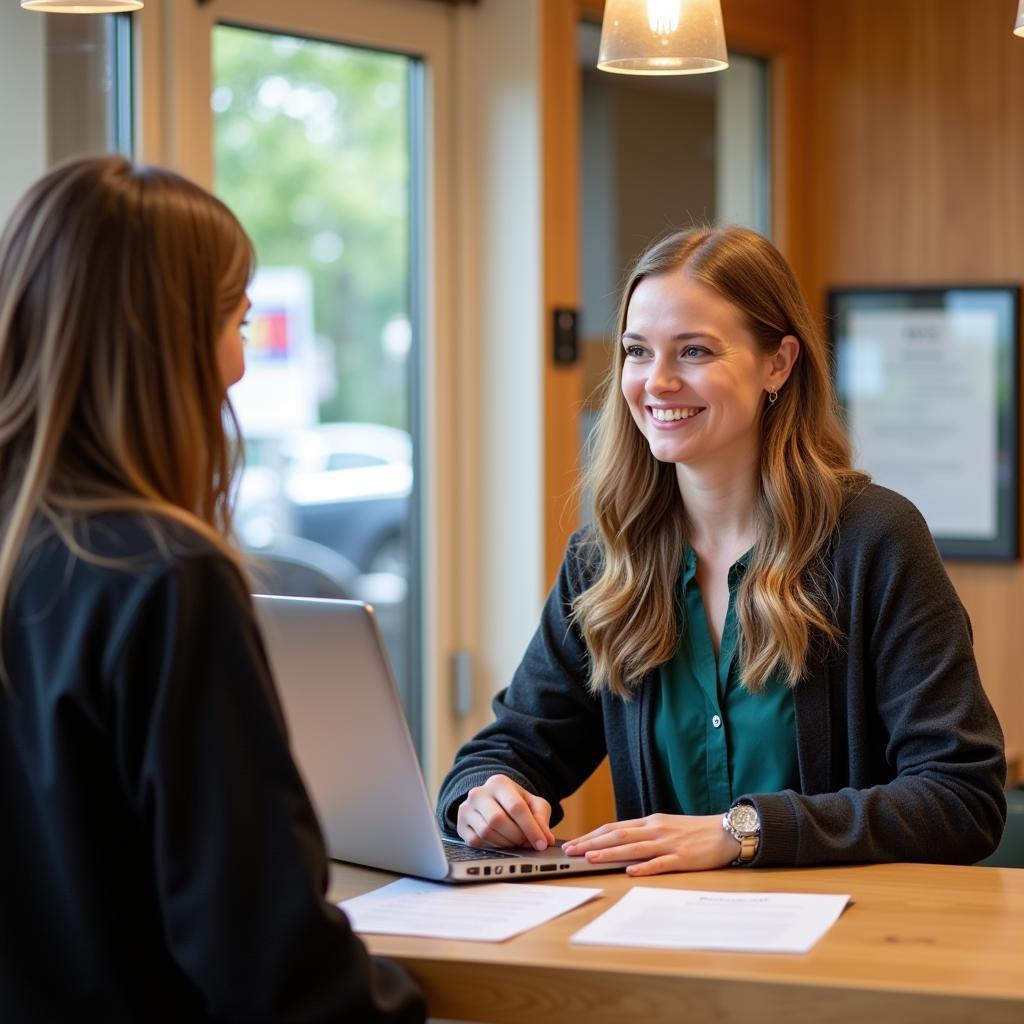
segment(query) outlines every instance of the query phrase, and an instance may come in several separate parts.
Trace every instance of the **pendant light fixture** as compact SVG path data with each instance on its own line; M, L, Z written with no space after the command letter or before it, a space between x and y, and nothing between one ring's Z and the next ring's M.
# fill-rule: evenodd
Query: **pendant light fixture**
M21 0L21 5L23 9L45 13L90 14L103 14L127 12L141 9L144 5L142 0Z
M711 72L728 68L728 62L720 0L606 0L597 68L608 72L642 75L675 75Z

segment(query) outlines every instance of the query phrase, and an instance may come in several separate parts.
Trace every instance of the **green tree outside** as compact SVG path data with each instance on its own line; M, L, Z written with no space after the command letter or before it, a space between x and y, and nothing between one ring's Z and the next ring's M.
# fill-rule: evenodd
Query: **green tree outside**
M350 46L219 25L213 36L216 191L234 210L253 239L260 266L299 266L307 269L313 281L315 331L336 379L321 381L321 422L362 420L409 429L407 362L401 355L402 341L408 338L410 181L409 102L411 58Z

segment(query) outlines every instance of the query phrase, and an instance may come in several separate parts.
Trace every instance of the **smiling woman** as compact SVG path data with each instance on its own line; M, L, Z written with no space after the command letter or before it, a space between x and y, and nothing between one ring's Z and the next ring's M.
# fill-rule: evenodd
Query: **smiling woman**
M604 571L576 609L595 658L595 676L620 693L628 692L627 682L671 659L678 645L675 610L679 568L687 543L702 555L700 577L713 564L722 563L704 586L719 582L709 610L721 627L724 620L724 580L730 566L748 550L752 553L744 587L738 588L736 612L745 637L746 685L756 689L778 667L794 683L803 672L811 627L832 636L812 568L836 525L845 500L867 484L867 477L851 468L849 449L837 416L824 346L787 264L769 241L748 229L678 232L641 255L625 289L619 318L622 340L607 388L591 471L598 527L605 541ZM623 595L642 602L647 615L629 630L619 613L609 612ZM660 423L651 411L685 403L690 419ZM638 346L633 336L646 332L650 340ZM660 586L650 588L644 581L654 574Z
M759 418L765 392L774 396L786 381L799 350L799 342L788 334L766 353L747 327L740 311L708 286L681 276L658 274L643 279L632 294L622 341L625 355L620 386L634 420L659 461L674 463L682 470L703 464L707 458L732 460L737 470L754 459L760 442Z
M787 263L769 241L745 228L680 231L642 254L625 287L619 317L620 343L606 385L589 476L595 507L594 524L573 536L541 623L511 684L494 700L495 721L461 749L441 791L439 816L472 845L546 847L562 801L609 755L619 819L565 844L566 852L596 861L637 861L626 870L635 875L743 864L765 866L896 860L972 862L992 851L1004 826L1002 733L979 681L967 620L920 515L909 502L855 470L836 409L824 344Z

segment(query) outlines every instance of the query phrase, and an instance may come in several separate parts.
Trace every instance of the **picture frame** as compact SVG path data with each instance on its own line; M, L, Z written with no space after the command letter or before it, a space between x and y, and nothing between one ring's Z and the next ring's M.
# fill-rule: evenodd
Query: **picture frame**
M946 285L930 287L834 287L827 292L828 321L836 387L854 450L854 464L870 473L875 482L905 495L921 510L944 559L1015 561L1019 556L1019 387L1020 287L1016 285Z

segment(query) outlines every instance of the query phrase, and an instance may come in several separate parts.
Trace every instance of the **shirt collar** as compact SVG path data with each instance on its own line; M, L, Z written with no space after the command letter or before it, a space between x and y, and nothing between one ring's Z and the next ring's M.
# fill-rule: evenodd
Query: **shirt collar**
M730 588L735 587L743 579L753 555L753 547L741 555L730 568L728 578ZM682 583L684 587L690 583L696 573L697 561L696 553L688 542L685 546L682 579Z

